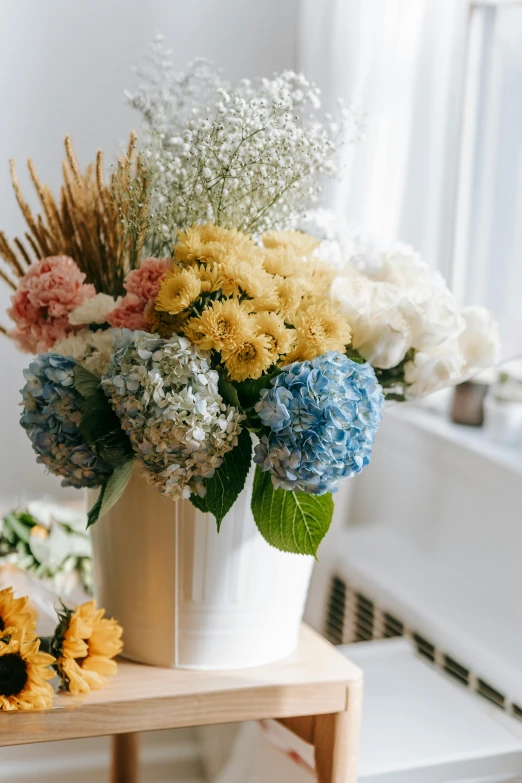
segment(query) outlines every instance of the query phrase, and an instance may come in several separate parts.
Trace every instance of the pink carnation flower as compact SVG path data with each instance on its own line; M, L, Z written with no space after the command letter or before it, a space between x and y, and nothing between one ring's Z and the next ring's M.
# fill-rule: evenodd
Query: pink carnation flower
M121 300L120 304L107 315L107 320L110 325L115 328L126 328L133 331L140 330L149 331L149 326L144 314L146 301L133 294L129 293Z
M27 273L21 280L18 288L11 298L12 304L8 314L17 326L10 335L22 350L35 353L50 350L54 344L76 328L68 323L68 313L96 294L94 285L84 283L86 277L71 258L64 256L57 256L43 259L31 265Z
M124 287L130 293L148 302L155 300L158 294L161 283L170 264L169 260L165 259L148 258L142 260L140 268L129 272L125 280Z

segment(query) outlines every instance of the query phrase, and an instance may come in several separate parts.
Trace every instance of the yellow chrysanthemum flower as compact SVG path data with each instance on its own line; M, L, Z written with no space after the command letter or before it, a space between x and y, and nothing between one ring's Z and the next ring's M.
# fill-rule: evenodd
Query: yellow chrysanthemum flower
M278 302L277 309L285 320L291 320L299 308L306 290L302 280L295 278L285 278L276 280L275 287Z
M39 651L40 641L33 634L24 629L11 628L9 632L0 639L0 711L47 709L52 706L53 690L47 680L54 678L54 672L49 668L55 659L50 655Z
M263 234L261 238L264 246L267 248L284 248L292 250L298 256L307 258L311 257L315 249L319 246L319 242L314 238L304 232L296 231L271 231Z
M201 282L201 293L211 293L220 290L223 286L223 280L221 266L216 263L211 263L209 264L202 264L192 267L195 273Z
M294 320L297 337L295 349L289 357L289 361L299 361L310 360L331 350L344 352L351 339L351 330L347 320L336 308L326 301L320 304L315 304L300 312Z
M333 268L321 261L313 259L312 261L308 262L304 265L306 272L306 282L308 291L314 295L321 294L327 294L336 275L336 272Z
M269 351L273 362L277 361L279 355L287 354L291 349L294 341L296 333L294 329L287 328L282 318L274 312L263 312L255 315L255 320L258 333L267 337L269 345Z
M276 247L274 248L267 248L263 256L263 268L271 275L276 275L284 277L292 276L302 272L303 263L301 259L297 257L295 253L291 248L283 247Z
M254 325L244 307L236 299L230 299L213 302L211 306L205 308L199 317L190 319L184 331L187 337L198 345L203 350L216 350L221 351L225 349L231 350L242 344L253 332Z
M175 334L180 334L188 319L188 314L183 312L176 315L170 315L169 313L156 310L153 306L145 309L145 316L149 325L151 332L157 334L166 340Z
M189 307L200 295L202 286L200 278L192 268L188 268L178 271L167 272L155 302L155 309L161 312L165 312L171 315L176 315Z
M262 267L242 260L231 259L224 261L221 265L222 289L224 296L233 296L243 293L248 297L253 298L262 296L268 292L273 284L273 277L266 272Z
M27 597L15 598L11 586L0 590L0 634L8 629L25 630L29 632L33 632L35 628L35 624L36 614Z
M103 609L97 609L94 600L80 606L74 611L65 609L60 615L60 622L53 638L52 648L56 653L56 668L62 680L62 687L75 695L103 687L107 682L106 677L116 673L117 665L113 658L119 654L123 648L121 627L116 620L105 618Z
M273 363L273 356L270 347L269 339L265 335L257 334L249 337L241 344L236 347L232 350L226 350L222 352L222 357L226 368L232 381L242 381L248 379L258 379Z
M258 252L255 245L249 236L237 230L219 227L209 223L203 226L195 225L183 231L178 231L178 242L175 248L175 258L178 263L209 262L220 262L233 252L247 260L255 257Z

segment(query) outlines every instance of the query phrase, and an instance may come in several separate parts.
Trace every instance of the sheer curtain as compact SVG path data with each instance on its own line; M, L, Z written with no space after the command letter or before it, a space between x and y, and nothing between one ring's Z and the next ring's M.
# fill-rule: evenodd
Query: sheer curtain
M453 241L453 218L456 194L462 96L468 20L468 3L464 0L324 0L303 0L300 15L298 66L322 88L327 106L332 106L339 95L366 116L366 131L362 142L344 147L344 169L339 181L329 192L330 205L350 221L377 238L408 241L445 274L449 276Z

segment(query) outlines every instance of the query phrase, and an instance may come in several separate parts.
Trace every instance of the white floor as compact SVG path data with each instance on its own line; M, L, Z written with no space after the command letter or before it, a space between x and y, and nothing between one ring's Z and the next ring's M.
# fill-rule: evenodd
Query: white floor
M13 748L0 748L0 781L12 783L72 783L103 783L109 780L109 762L110 742L108 738L92 739L50 743ZM142 783L204 783L204 780L195 731L190 729L172 731L161 731L142 734L141 744Z

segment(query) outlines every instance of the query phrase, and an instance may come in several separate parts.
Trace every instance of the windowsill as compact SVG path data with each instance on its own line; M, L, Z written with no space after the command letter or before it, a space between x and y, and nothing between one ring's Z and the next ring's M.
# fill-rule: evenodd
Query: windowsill
M444 412L432 409L423 404L415 403L404 403L395 405L388 410L386 415L391 415L458 446L481 456L512 471L522 474L522 443L511 445L498 443L491 440L483 428L456 424L447 419Z

